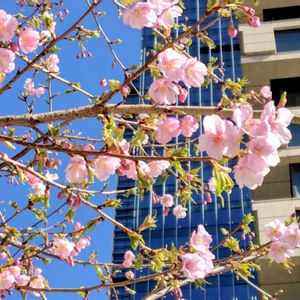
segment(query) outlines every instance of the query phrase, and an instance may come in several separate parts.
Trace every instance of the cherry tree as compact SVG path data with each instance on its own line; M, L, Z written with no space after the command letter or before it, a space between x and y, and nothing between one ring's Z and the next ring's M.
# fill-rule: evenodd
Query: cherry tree
M205 13L190 26L186 17L179 23L178 18L185 15L184 2L177 0L110 0L116 14L111 16L111 22L119 18L134 31L148 27L155 37L155 42L144 63L125 67L118 54L115 45L121 43L120 39L111 40L100 24L103 13L100 0L82 0L87 9L68 26L63 19L69 17L72 7L66 7L62 0L18 0L15 4L19 14L0 9L0 58L1 96L13 90L17 97L10 99L14 114L8 114L3 107L0 117L2 151L0 155L1 176L12 196L17 184L21 184L26 192L24 206L15 200L3 199L1 212L0 279L0 290L2 298L19 293L23 300L32 294L43 299L50 293L78 293L85 299L102 289L118 300L118 289L134 294L132 284L145 281L155 281L155 287L145 299L157 299L171 292L177 300L182 298L181 287L192 282L197 287L204 287L206 277L230 271L259 291L265 299L276 299L250 281L252 267L259 270L259 260L266 257L288 269L291 268L290 256L300 243L300 230L294 214L283 223L277 219L265 225L265 233L271 241L262 245L254 244L251 224L255 219L249 214L245 215L237 227L230 231L222 229L223 238L217 245L201 223L186 239L186 243L177 247L170 245L155 249L144 243L143 232L156 225L155 215L148 215L135 230L115 220L110 212L122 205L119 196L135 194L141 197L150 191L154 203L159 203L165 215L171 214L178 219L187 217L188 202L199 201L204 205L210 205L214 196L224 206L224 193L230 193L235 181L241 188L255 189L263 184L264 177L280 162L278 150L282 145L288 144L292 137L288 127L291 122L299 123L300 119L285 108L286 98L284 93L276 107L269 87L265 86L258 91L245 92L246 79L223 78L223 66L216 61L205 64L189 54L189 48L196 38L210 48L214 48L214 42L206 31L221 18L228 20L228 35L233 39L237 34L234 19L241 18L248 20L249 26L257 27L261 24L253 9L236 0L208 1ZM95 40L104 39L107 48L101 50L123 76L123 81L107 78L94 79L102 94L91 94L78 83L62 76L60 50L78 44L78 59L88 59L96 49L88 49L86 40ZM124 254L124 261L120 264L99 261L94 248L90 250L92 228L102 226L104 222L110 222L128 235L131 246ZM96 285L81 285L77 287L56 287L54 282L48 282L43 272L54 260L71 268L79 264L95 270ZM222 86L222 95L216 107L179 105L186 102L190 88L207 88L209 83ZM81 94L86 100L85 105L53 110L53 101L69 95ZM82 119L94 118L100 127L93 137L81 135L72 122ZM136 187L124 190L107 189L113 176L123 176L136 181ZM178 185L173 194L155 194L151 186L163 182L172 176ZM211 166L212 176L207 183L200 179L200 168L188 169L185 162L205 162ZM146 72L150 72L153 80L146 92L139 90L134 82ZM224 259L216 259L214 253L217 248L228 248L232 254ZM236 234L239 230L250 242L246 249L242 248ZM87 210L92 213L83 225L75 219ZM149 269L149 275L135 276L134 270ZM127 98L133 91L139 103L128 103ZM127 280L114 280L121 271ZM19 104L24 103L26 111L19 114ZM202 200L194 200L192 194L204 195ZM92 20L88 26L82 24L88 16ZM53 92L53 87L57 82L60 89ZM176 29L178 33L175 37L171 33Z

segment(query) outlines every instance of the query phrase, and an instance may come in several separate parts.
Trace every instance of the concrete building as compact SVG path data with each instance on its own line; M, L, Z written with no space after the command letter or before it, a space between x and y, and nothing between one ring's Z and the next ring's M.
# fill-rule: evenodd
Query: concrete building
M256 10L262 21L260 28L252 28L245 24L240 24L239 28L241 45L241 63L242 73L249 81L248 90L258 89L263 85L270 85L273 92L273 98L278 100L283 91L288 92L288 101L286 106L296 114L300 114L300 4L299 0L263 0ZM253 200L252 207L257 219L256 226L257 239L261 243L267 242L267 238L263 232L265 224L275 218L283 220L293 213L300 214L300 127L292 124L293 139L289 145L280 150L281 163L266 176L263 186L253 191L252 196ZM293 300L300 299L300 250L297 250L292 259L295 266L291 275L276 264L269 265L266 260L262 265L262 269L259 275L259 285L268 292L272 294L281 289L285 292L277 297L281 300Z

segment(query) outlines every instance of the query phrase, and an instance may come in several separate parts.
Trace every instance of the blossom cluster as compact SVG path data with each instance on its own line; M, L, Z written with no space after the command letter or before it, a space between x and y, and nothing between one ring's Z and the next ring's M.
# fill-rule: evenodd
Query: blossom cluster
M270 258L274 260L278 263L280 263L287 259L294 252L295 248L300 246L300 231L298 223L294 222L287 226L279 220L274 220L276 221L272 221L265 225L265 232L268 238L272 241L270 247L268 254Z
M287 128L291 121L293 116L289 110L285 108L276 108L273 101L269 101L264 107L260 119L253 118L253 113L252 106L248 104L240 105L234 109L232 117L233 122L222 118L216 115L206 116L203 121L204 133L199 138L198 150L202 151L206 151L209 156L217 160L223 159L223 156L230 158L238 157L239 159L234 169L234 177L240 188L245 186L251 189L261 186L264 178L269 172L271 167L276 166L279 162L278 148L283 144L287 144L291 138L290 130ZM246 145L245 149L240 149L241 141ZM248 139L245 143L243 139L246 134Z
M17 19L13 16L9 14L5 11L1 9L0 12L0 42L8 43L8 48L0 47L0 72L4 73L8 73L12 72L15 68L15 52L20 49L26 54L34 52L38 47L51 38L50 27L43 31L39 32L31 27L25 27L18 29L19 25ZM18 37L17 43L11 42L15 35ZM58 72L57 65L56 68L52 67L52 70L49 69L50 72ZM51 31L54 31L55 22L50 22L52 27ZM42 90L41 89L37 91L40 94Z
M184 83L186 87L201 87L205 80L204 76L208 75L206 66L195 58L187 58L187 56L176 51L171 48L169 48L159 54L158 57L157 69L163 74L163 78L157 79L149 86L149 95L155 104L175 104L177 99L182 102L186 99L187 93L184 88L177 84L180 80Z
M88 237L80 237L76 242L72 242L66 239L67 238L54 237L53 240L53 244L51 248L52 253L57 256L66 261L71 265L73 266L74 265L73 256L74 256L78 255L81 251L90 245L90 238ZM83 228L79 222L78 221L75 225L75 234Z
M181 270L185 276L193 282L197 279L202 279L213 270L214 267L212 262L215 257L209 248L212 241L212 237L205 229L203 225L199 225L197 231L193 231L189 243L191 247L194 251L193 253L187 253L181 256L182 264L182 268Z
M180 0L149 0L145 2L139 2L129 8L125 9L123 13L123 19L124 23L132 27L132 28L141 29L144 27L157 28L161 27L168 28L172 28L174 24L174 19L182 15L183 10L177 5Z
M31 274L27 273L26 269L22 267L15 265L17 266L12 266L6 268L0 272L0 290L2 293L6 291L8 291L16 285L20 287L29 285L32 288L44 288L45 286L45 280L43 276L41 275L42 271L40 268L37 268L33 267L30 273Z

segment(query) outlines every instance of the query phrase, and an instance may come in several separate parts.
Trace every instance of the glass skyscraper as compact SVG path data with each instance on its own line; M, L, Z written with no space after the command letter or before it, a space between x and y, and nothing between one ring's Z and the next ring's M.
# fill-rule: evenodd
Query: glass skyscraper
M167 217L163 215L161 204L153 204L151 193L146 193L142 200L138 196L122 197L122 207L116 210L116 220L133 229L137 228L143 221L146 216L157 214L157 227L144 232L144 237L146 244L153 248L158 248L173 243L177 246L184 244L188 241L191 233L199 224L203 224L208 232L213 236L213 245L223 238L219 228L223 227L229 230L235 227L241 220L244 214L251 212L251 197L249 189L241 189L236 185L230 195L224 195L225 205L221 206L220 200L215 198L212 203L202 204L203 195L194 195L195 204L188 203L188 214L186 218L177 220L171 212ZM211 50L198 39L194 39L193 43L189 50L190 55L205 63L210 62L214 56L218 63L224 64L224 75L233 79L241 76L240 59L240 48L238 38L230 39L227 34L228 20L223 19L216 22L208 31L209 35L216 43L216 48ZM182 288L184 299L211 300L258 300L257 292L242 281L237 279L231 272L209 278L204 290L197 289L191 284ZM220 100L221 94L220 86L212 83L208 87L199 89L195 88L190 89L186 105L214 105ZM125 251L130 249L130 243L127 235L116 227L114 232L113 261L118 264L123 261ZM184 15L188 17L188 23L193 24L199 17L205 13L206 1L202 0L189 0L184 2L186 7ZM138 293L131 295L119 289L119 299L139 300L152 290L152 282L139 283L132 287ZM148 52L153 46L155 39L150 29L144 29L142 33L142 62L146 61ZM171 175L164 184L155 184L152 190L160 196L166 193L173 194L177 187L175 180ZM203 163L186 163L185 168L190 169L201 166L199 175L205 183L212 175L210 166ZM146 73L134 82L142 93L146 91L152 81L149 73ZM118 189L134 187L135 182L124 177L120 177L118 181ZM220 248L215 251L216 258L221 258L230 254L228 250ZM127 103L138 103L138 96L132 93L127 99ZM144 271L136 271L137 276L145 275ZM165 299L173 298L168 294ZM212 16L208 21L217 16Z

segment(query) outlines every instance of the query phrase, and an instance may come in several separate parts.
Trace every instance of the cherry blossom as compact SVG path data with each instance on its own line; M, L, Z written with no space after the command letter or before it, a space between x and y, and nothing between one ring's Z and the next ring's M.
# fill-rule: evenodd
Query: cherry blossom
M30 53L36 50L39 44L40 39L40 35L39 32L36 31L31 28L24 28L19 34L19 45L22 51L27 54L28 53Z
M197 253L188 253L181 256L182 262L183 263L181 271L183 272L185 276L193 282L197 279L199 279L203 278L213 269L213 265L211 261L206 260Z
M187 208L184 207L180 204L176 206L173 209L173 214L176 218L180 219L181 218L185 218L186 216Z
M70 158L69 164L68 165L65 170L65 175L67 180L71 183L80 183L84 182L87 178L88 177L88 173L85 161L83 157L78 155L75 156Z
M150 98L157 104L172 104L176 103L177 97L179 94L179 90L177 86L177 85L166 79L162 78L162 79L155 80L150 86L148 91L149 93Z
M166 194L160 197L160 202L163 207L166 208L172 207L174 205L174 201L173 196L169 194Z
M203 119L204 133L199 138L198 150L202 151L206 151L209 156L218 160L222 158L224 155L230 157L234 157L240 149L240 142L239 144L240 135L238 129L229 121L221 119L218 115L213 115L207 116Z
M171 167L169 161L162 160L158 160L156 161L152 161L148 163L148 168L149 166L150 170L148 174L151 178L153 178L157 177L161 175L163 171Z
M0 48L0 72L6 73L10 73L11 72L15 69L15 64L14 62L15 58L15 54L11 50L3 48Z
M124 260L122 264L124 267L128 268L132 267L133 263L134 258L135 260L135 255L129 250L125 252L124 256Z
M48 58L44 60L44 63L49 72L54 73L58 73L59 71L59 67L56 65L59 63L59 59L57 55L55 54L50 54Z
M180 133L180 122L177 118L167 117L168 118L159 119L157 123L157 129L154 134L155 138L158 143L163 144L170 142L172 138L178 136Z
M269 86L264 86L260 89L260 93L264 98L268 99L272 99L272 92Z
M183 65L187 59L184 55L176 51L171 48L169 48L159 54L158 57L158 61L157 68L162 72L164 76L170 80L174 81L178 81L182 79L183 75L184 69Z
M53 241L53 245L52 250L53 254L58 256L63 260L72 255L75 245L74 243L64 239L58 238L54 238Z
M125 9L123 13L123 20L124 24L126 24L132 27L132 28L141 29L144 27L153 27L153 26L157 21L157 15L154 10L154 6L150 3L146 2L143 3L141 2L137 3L133 6L133 7Z
M289 248L289 247L286 243L279 241L275 241L277 242L272 242L270 248L269 253L268 253L270 258L275 260L277 263L281 263L282 262L286 259L290 257L290 255L292 252Z
M199 123L198 122L194 117L190 115L186 115L181 121L180 123L181 133L186 137L191 137L193 133L197 131L199 127Z
M201 87L201 86L204 82L205 78L203 77L207 75L207 69L205 65L197 60L197 58L192 58L187 60L183 67L184 74L183 75L183 81L187 87Z
M290 249L295 249L295 248L300 246L300 235L299 224L295 222L294 222L290 224L284 232L283 235L283 240L286 242Z
M117 169L121 166L121 161L119 158L104 156L99 156L98 158L92 161L92 166L94 170L95 176L101 181L107 180L110 176L114 174Z
M277 220L271 221L265 225L265 232L268 237L269 238L273 241L275 241L282 240L286 230L287 230L287 228L281 221L276 219Z
M18 22L16 18L11 15L6 13L5 11L1 9L0 12L0 41L6 42L10 41L13 37L18 26Z
M0 273L0 290L6 290L12 287L12 286L15 282L15 277L7 270L5 270Z
M193 232L190 239L190 245L196 250L200 252L203 252L204 250L209 248L211 241L212 243L212 238L210 234L207 232L202 224L198 225L197 231L193 231Z

